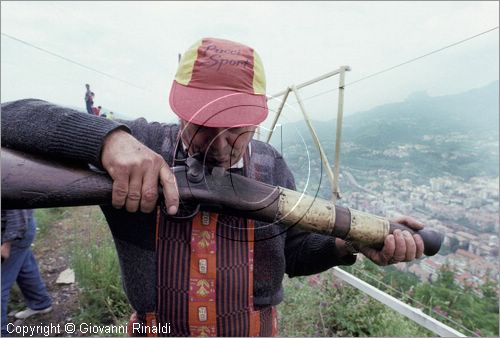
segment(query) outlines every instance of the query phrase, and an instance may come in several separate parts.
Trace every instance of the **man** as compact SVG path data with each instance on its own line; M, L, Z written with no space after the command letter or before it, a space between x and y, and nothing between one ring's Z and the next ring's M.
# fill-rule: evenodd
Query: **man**
M92 110L93 104L93 94L90 89L90 85L86 83L85 88L86 86L85 101L87 113L92 114L93 114Z
M1 269L2 295L2 309L1 324L2 336L8 336L12 331L9 332L7 325L7 306L11 288L16 281L25 298L28 308L15 314L15 318L24 319L36 314L42 314L52 311L52 301L48 293L44 282L40 274L36 260L31 249L31 245L34 241L36 230L35 221L32 210L2 210L2 222L1 255L2 260Z
M2 145L84 161L106 170L113 179L112 207L102 207L114 238L121 266L125 291L136 313L131 318L130 329L136 321L144 327L169 324L169 335L184 336L210 335L229 336L269 336L277 334L276 305L283 300L282 279L286 272L290 277L318 273L335 265L355 263L356 258L342 240L292 229L285 232L278 226L221 214L201 212L188 219L171 219L170 215L181 214L175 177L169 168L175 161L197 153L204 155L204 164L209 167L218 166L266 183L295 189L294 178L280 154L269 145L252 139L256 128L268 115L263 67L258 54L250 47L228 40L205 38L193 45L182 57L170 93L170 106L180 119L179 125L149 123L145 120L125 121L98 119L38 100L25 100L3 104L2 109ZM422 255L423 245L420 236L397 232L388 236L382 249L363 248L363 253L380 265L412 260ZM158 182L163 186L165 208L157 208ZM397 220L416 229L423 228L419 223L409 218ZM21 118L27 121L26 130L15 129L15 122ZM41 118L56 128L37 128Z

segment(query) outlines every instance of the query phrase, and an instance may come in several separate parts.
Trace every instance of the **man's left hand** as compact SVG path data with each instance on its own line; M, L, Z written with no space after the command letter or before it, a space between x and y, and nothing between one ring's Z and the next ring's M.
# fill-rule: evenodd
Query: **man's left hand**
M384 242L384 246L379 250L368 247L364 247L360 248L360 252L362 253L376 264L382 266L390 264L395 264L401 262L408 262L421 257L424 249L424 244L422 238L418 235L414 234L410 234L410 232L397 229L394 233L387 236ZM419 222L412 218L407 216L404 216L391 220L391 223L397 223L405 225L414 230L419 230L423 229L423 225Z

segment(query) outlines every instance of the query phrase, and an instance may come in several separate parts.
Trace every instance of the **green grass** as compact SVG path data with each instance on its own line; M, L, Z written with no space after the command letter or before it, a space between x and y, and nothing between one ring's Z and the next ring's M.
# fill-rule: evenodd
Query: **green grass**
M301 277L290 279L286 277L284 282L285 292L285 301L278 307L279 313L279 336L321 336L325 337L334 336L436 336L431 332L427 330L356 289L339 281L335 281L331 273L326 272L321 275L320 281L315 284L311 284L308 277Z
M71 209L65 208L51 208L47 209L36 209L34 214L35 216L37 227L37 235L38 239L42 239L46 237L53 224L61 221L71 213Z
M84 217L87 229L87 236L81 236L81 240L77 241L71 251L71 265L75 272L75 276L80 288L80 312L74 320L81 323L92 323L98 325L107 325L111 324L120 325L125 325L133 310L130 306L123 290L117 254L109 229L101 212L97 208L89 211L89 214Z
M81 289L80 299L81 309L80 313L76 316L77 321L86 323L111 324L124 324L130 315L132 310L126 298L122 288L118 263L114 246L107 243L100 244L102 245L91 244L76 249L73 254L72 259L72 266L75 272L75 276Z

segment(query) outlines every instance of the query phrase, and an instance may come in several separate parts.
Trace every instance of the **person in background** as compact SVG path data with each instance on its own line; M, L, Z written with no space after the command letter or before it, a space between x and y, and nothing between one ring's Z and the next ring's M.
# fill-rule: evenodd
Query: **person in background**
M90 89L90 85L88 84L84 85L86 86L85 101L87 113L92 114L93 114L92 110L93 104L93 94Z
M11 288L16 281L25 299L27 305L26 309L15 314L16 319L24 319L36 314L49 313L52 309L52 300L48 293L44 282L40 274L37 262L31 249L31 245L35 239L36 225L33 210L28 209L24 210L1 210L2 231L1 238L1 257L2 261L1 266L2 302L1 326L2 336L7 336L9 333L7 329L7 306Z
M93 114L97 116L101 115L100 114L100 112L102 108L103 107L99 106L97 107L92 107Z

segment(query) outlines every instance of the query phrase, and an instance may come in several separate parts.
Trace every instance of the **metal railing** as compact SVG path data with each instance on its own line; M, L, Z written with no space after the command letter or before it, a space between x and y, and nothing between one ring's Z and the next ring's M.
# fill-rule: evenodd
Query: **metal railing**
M334 276L348 283L354 287L365 293L387 306L425 328L442 337L466 337L465 335L430 316L426 314L419 309L411 306L382 291L353 275L335 266L332 270Z

